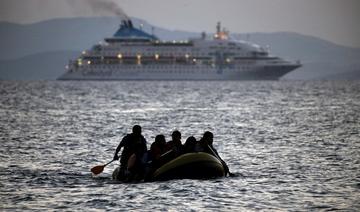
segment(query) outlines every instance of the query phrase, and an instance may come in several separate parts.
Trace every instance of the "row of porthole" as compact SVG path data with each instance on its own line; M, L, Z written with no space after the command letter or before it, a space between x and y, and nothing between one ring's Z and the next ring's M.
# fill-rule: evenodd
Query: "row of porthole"
M102 55L90 55L93 57L101 57L102 61L105 57L117 58L121 59L124 57L130 57L139 58L143 57L150 58L154 58L158 59L164 57L172 57L181 59L182 58L193 58L213 56L217 56L217 53L214 52L197 54L191 53L188 52L182 55L178 55L177 53L160 53L162 52L147 54L148 53L143 54L137 53L137 54L125 52L126 53L110 52ZM228 53L224 53L223 56L231 56L229 55L236 57L250 57L253 55L249 54L244 54Z
M146 66L146 68L138 66L130 66L128 67L122 67L122 69L130 69L128 70L136 69L140 69L138 70L145 69L149 69L166 70L176 69L178 70L195 69L201 69L205 67L197 66L191 66L187 67L173 66L168 67L162 66ZM119 68L120 67L112 66L95 66L88 68L84 68L87 70L115 70ZM208 67L214 68L216 67L209 66L205 66Z
M129 69L142 69L146 67L146 68L163 69L169 69L173 68L180 69L194 68L198 69L204 67L217 67L211 64L205 64L203 65L188 65L184 66L168 65L159 66L149 65L122 65L120 66ZM104 68L111 69L117 69L119 66L115 64L116 65L96 65L88 66L87 69L97 69L101 68L106 69ZM239 69L250 69L250 66L242 66L236 65L235 67ZM226 68L226 65L225 66Z
M142 70L142 72L161 73L166 73L188 74L201 73L205 73L214 72L214 69L200 69L202 70L197 70L196 72L193 70L181 70L183 71L175 70L168 70L164 71L158 70L159 71L151 70ZM130 71L128 70L115 70L117 71L109 70L104 70L98 71L87 70L83 71L84 74L103 75L120 74L126 72ZM234 70L234 71L239 73L244 71L244 68L243 70L237 69L238 70ZM225 71L227 70L222 70Z

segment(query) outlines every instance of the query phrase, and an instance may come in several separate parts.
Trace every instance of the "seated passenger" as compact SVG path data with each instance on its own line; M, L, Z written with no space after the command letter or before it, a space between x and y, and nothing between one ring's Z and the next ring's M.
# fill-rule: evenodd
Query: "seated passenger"
M187 139L184 145L183 152L184 153L188 153L195 152L196 141L195 137L191 136L188 138Z
M179 156L182 152L183 150L183 146L181 142L181 134L178 130L174 130L172 134L172 140L166 143L166 150L168 151L172 151L171 155L172 154L175 157Z
M213 135L210 131L206 131L203 136L200 140L196 145L195 150L198 151L202 152L206 152L214 156L220 160L223 166L225 171L225 175L228 175L228 173L231 177L231 174L227 165L224 160L220 157L217 151L213 146Z
M206 152L210 154L212 154L212 153L209 148L210 143L212 143L212 139L211 137L212 133L208 131L206 132L205 132L203 136L200 140L196 142L195 149L196 152Z
M149 181L153 172L163 164L161 155L162 156L166 151L166 143L165 136L161 134L155 137L155 141L151 144L150 150L147 152L148 156L147 161L145 168L145 174L144 179L145 181Z
M155 141L151 144L150 151L150 157L153 162L157 162L155 161L159 160L160 156L165 153L166 149L166 143L165 136L163 135L158 135L155 137Z

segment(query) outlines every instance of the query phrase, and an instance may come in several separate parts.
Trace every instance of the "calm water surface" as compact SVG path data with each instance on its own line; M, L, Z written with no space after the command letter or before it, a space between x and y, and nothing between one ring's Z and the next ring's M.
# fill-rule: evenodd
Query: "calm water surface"
M104 82L12 82L0 81L0 211L44 210L93 211L113 210L166 211L223 211L292 210L296 211L321 210L360 211L360 82L295 82L291 81L267 82ZM215 147L237 177L208 180L176 180L152 183L122 184L111 181L112 170L118 165L113 163L98 177L92 177L89 168L110 161L118 143L134 124L140 124L149 146L157 134L164 133L169 141L172 130L177 129L183 133L183 140L192 135L199 138L205 130L213 131Z

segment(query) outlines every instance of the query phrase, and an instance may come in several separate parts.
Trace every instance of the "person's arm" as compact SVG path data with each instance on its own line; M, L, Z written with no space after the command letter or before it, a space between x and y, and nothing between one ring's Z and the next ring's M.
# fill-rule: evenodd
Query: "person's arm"
M119 158L118 153L124 145L125 142L127 138L127 136L125 136L121 141L116 149L115 153L114 154L113 160L118 160Z
M118 152L120 151L122 146L119 144L114 154L113 160L119 160Z
M146 140L142 135L142 143L143 147L142 147L144 152L148 151L147 150L147 144Z
M217 157L219 159L223 166L224 167L225 175L229 175L231 176L234 174L230 173L229 168L225 161L221 158L217 151L213 146L209 145L208 146L208 147L212 152L216 158Z

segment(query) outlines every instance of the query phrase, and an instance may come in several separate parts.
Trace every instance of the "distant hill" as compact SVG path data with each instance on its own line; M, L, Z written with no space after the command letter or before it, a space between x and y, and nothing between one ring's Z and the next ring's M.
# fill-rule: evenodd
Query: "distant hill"
M64 72L64 67L69 59L74 58L82 51L101 41L106 37L111 37L119 27L120 21L117 17L92 17L90 18L72 18L56 19L32 24L24 25L2 22L0 22L0 79L20 79L24 80L29 79L33 80L40 79L55 79ZM343 76L350 74L359 79L360 62L360 49L341 46L335 44L315 37L287 32L279 32L277 33L261 33L233 34L234 37L239 38L265 46L269 45L271 53L287 59L296 60L301 60L304 66L284 76L283 79L296 79L300 80L317 79L326 79L331 78L339 79ZM150 33L154 32L160 39L167 40L182 40L192 37L199 37L201 32L172 31L157 27L153 27L145 21L134 18L134 25L139 26L142 22L144 30Z
M109 36L116 30L117 26L112 18L75 18L73 19L56 19L27 25L23 25L6 23L0 23L0 32L1 36L0 45L0 59L4 60L15 59L30 55L46 52L61 51L79 51L92 45L102 40L105 36Z
M0 33L1 37L0 42L0 60L4 60L15 59L30 55L51 51L81 51L88 48L97 43L104 40L105 37L110 37L118 30L120 23L120 19L113 17L90 17L88 18L73 18L55 19L27 25L23 25L4 22L0 22ZM192 33L177 31L171 31L155 27L154 32L162 39L168 40L177 39L184 39L197 34ZM144 25L144 29L151 34L152 28L147 22L134 19L134 25L139 26L141 21Z
M57 52L53 52L41 53L28 56L18 59L12 60L0 61L0 75L2 79L11 80L55 80L59 76L64 73L65 67L69 59L73 58L80 54L80 52L73 51L59 51Z
M270 53L289 59L298 59L303 63L303 67L292 72L284 76L283 79L327 79L329 75L333 76L338 75L340 80L342 73L354 72L354 70L360 70L360 48L352 48L338 45L315 37L302 35L296 33L284 32L279 32L277 33L256 33L250 34L250 40L260 45L265 46L270 45Z
M355 70L345 72L332 75L327 75L327 76L322 78L322 79L329 80L360 80L360 69L353 69Z

